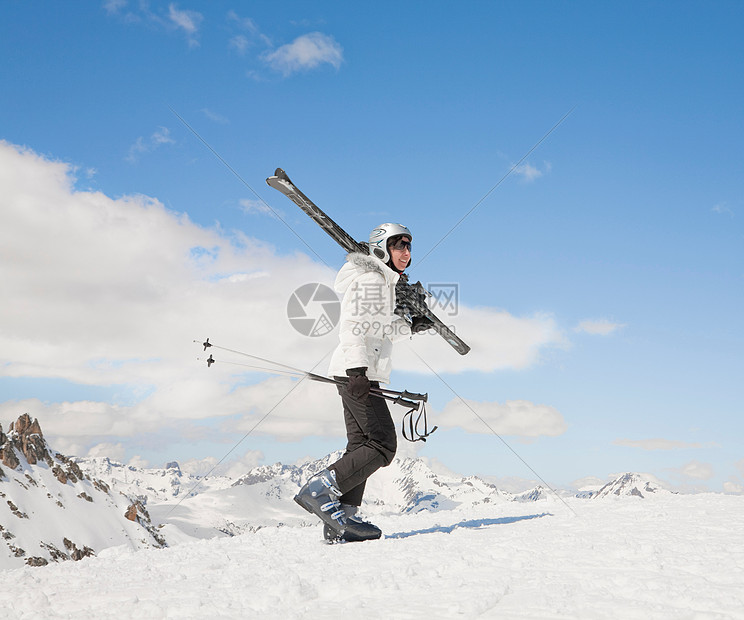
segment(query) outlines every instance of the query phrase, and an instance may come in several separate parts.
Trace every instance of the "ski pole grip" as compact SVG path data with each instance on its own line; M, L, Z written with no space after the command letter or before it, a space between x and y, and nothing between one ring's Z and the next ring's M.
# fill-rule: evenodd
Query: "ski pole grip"
M392 402L395 404L407 407L411 407L418 410L419 403L405 399L402 395L395 398Z
M410 392L405 390L400 393L401 398L403 398L418 401L428 402L428 393L421 394L415 393Z

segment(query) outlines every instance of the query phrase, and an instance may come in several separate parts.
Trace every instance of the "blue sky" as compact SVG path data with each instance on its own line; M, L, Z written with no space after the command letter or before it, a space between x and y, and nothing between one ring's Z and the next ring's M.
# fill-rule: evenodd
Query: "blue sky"
M401 221L414 231L413 280L459 285L460 312L451 321L475 350L462 359L434 336L402 345L392 384L431 395L432 416L445 423L417 454L458 473L533 479L531 473L458 401L466 399L544 479L559 486L628 470L649 472L680 488L744 492L742 316L744 49L740 34L744 11L739 3L378 2L363 9L350 3L111 2L35 4L9 0L0 6L0 101L3 327L0 343L0 422L4 426L26 410L37 416L58 450L157 465L176 459L204 469L223 457L293 385L286 379L202 366L194 339L205 339L310 369L334 346L336 334L310 340L295 333L284 315L292 290L307 282L331 283L344 258L339 248L289 201L263 182L280 165L306 193L359 240L381 221ZM237 470L259 462L288 461L342 447L337 395L313 384L278 408L227 457ZM176 117L174 110L241 176L245 185ZM443 241L439 240L514 167L513 172ZM414 351L428 360L441 379L418 362Z

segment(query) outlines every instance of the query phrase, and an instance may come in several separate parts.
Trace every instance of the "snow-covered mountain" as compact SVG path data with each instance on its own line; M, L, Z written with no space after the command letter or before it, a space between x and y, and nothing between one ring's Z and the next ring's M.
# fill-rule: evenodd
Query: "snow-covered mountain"
M291 500L307 480L341 457L339 451L319 460L290 465L278 463L254 468L236 480L221 476L200 477L184 473L175 461L162 468L146 469L122 464L107 458L69 458L53 451L46 443L37 421L25 414L12 424L6 436L0 428L0 533L5 547L0 546L0 568L25 564L38 565L66 559L79 559L111 546L128 545L133 548L160 547L197 539L232 536L273 526L316 526L318 522ZM370 480L362 512L372 520L391 515L431 514L446 511L467 512L500 511L507 502L530 503L557 500L554 492L541 486L513 495L478 477L436 474L422 459L403 458L378 471ZM625 473L598 490L581 493L576 497L597 499L621 496L645 497L667 493L656 479L645 474ZM570 496L567 492L560 492L561 498Z
M474 476L468 477L441 476L436 474L420 459L405 458L400 460L396 458L390 466L378 470L368 482L366 497L370 498L369 502L365 499L364 510L369 514L386 512L399 513L414 513L424 510L431 511L446 510L461 506L469 506L511 499L511 495L500 492L495 486ZM335 452L320 460L292 466L277 464L272 466L255 468L236 481L234 486L251 486L259 488L266 497L292 497L307 480L338 459L342 452Z
M654 477L648 474L633 473L629 472L620 475L597 491L591 494L591 499L598 499L613 496L633 496L641 498L645 498L651 494L666 494L671 493L664 489L659 481Z
M28 565L37 566L64 560L77 560L93 555L104 548L126 544L134 549L165 546L165 541L153 525L143 503L111 489L108 484L83 472L74 461L50 448L37 421L24 414L10 425L7 435L0 429L0 568Z
M145 502L166 502L182 500L187 494L192 496L208 491L228 488L235 480L222 476L201 477L182 472L178 463L174 461L167 464L165 468L144 468L123 464L105 457L78 457L73 459L89 476L105 481L110 488L126 495L136 497Z
M161 532L170 545L189 539L231 536L265 527L279 525L308 526L317 525L317 520L298 507L292 499L302 485L310 478L339 458L342 452L335 452L322 459L294 465L277 464L260 466L252 469L235 481L222 477L199 478L182 473L176 462L163 469L144 469L120 464L105 458L75 459L81 468L90 475L105 481L111 488L136 497L147 507L154 523L164 524ZM420 459L395 459L391 465L378 471L368 483L368 501L362 507L365 514L371 517L383 514L413 514L424 511L431 512L493 504L510 500L514 497L477 477L444 476L436 474Z
M550 492L545 490L542 486L538 486L530 490L517 494L512 497L513 501L522 502L533 502L545 499L547 498Z
M389 467L380 470L368 481L369 497L376 511L408 513L448 510L460 507L465 508L508 501L512 498L511 494L500 491L495 485L488 483L477 477L447 476L434 473L421 459L395 459Z
M76 459L80 466L90 474L105 481L110 487L135 496L149 509L153 522L164 525L161 531L170 544L192 539L231 536L276 525L311 526L318 522L299 507L291 500L306 481L339 458L342 452L335 452L319 460L290 465L280 463L255 467L235 481L222 477L199 478L182 473L177 463L171 463L164 469L145 469L123 465L107 459ZM529 503L558 500L554 492L541 486L516 494L506 492L476 476L437 475L422 459L396 459L390 466L380 469L369 481L362 510L367 517L374 519L383 515L429 513L451 510L469 510L505 502ZM583 499L625 495L642 496L661 488L657 482L639 474L623 474L599 490L577 495ZM562 499L572 495L568 492L558 491Z
M339 458L342 452L335 452L320 460L291 465L277 464L253 468L228 488L209 490L181 500L175 506L172 502L148 503L154 520L168 524L164 531L169 542L178 534L201 538L233 535L275 525L314 526L319 522L296 505L291 499L306 481ZM422 459L394 459L390 466L378 470L368 482L362 511L368 518L376 519L384 515L428 513L455 510L465 511L484 508L516 500L523 502L545 499L545 492L539 489L516 496L500 490L495 486L475 476L467 477L435 474Z

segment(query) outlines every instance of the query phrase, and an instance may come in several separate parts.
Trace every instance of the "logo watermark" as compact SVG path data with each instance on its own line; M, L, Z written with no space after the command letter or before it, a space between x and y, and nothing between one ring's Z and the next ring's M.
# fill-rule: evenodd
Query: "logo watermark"
M341 304L334 290L324 284L316 283L310 283L299 287L290 296L287 306L287 316L291 325L301 334L310 337L319 337L327 335L336 327L340 318Z
M394 293L390 288L379 283L360 282L355 282L352 286L349 292L352 306L352 316L362 319L366 317L384 316L393 308L394 298Z
M409 329L403 324L395 321L396 315L407 318L407 323L411 322L410 308L403 306L396 308L394 291L381 283L354 282L346 294L346 300L349 317L353 322L352 331L355 335L364 335L387 338L398 336L397 330ZM320 337L329 334L340 321L341 309L341 302L333 289L321 283L311 283L300 286L291 294L287 305L287 316L290 323L300 334L310 337ZM459 283L430 283L425 301L429 309L440 319L457 316L459 309ZM417 333L437 333L430 329ZM455 326L447 326L454 333Z
M459 285L456 283L429 283L428 290L431 295L428 302L429 307L433 312L438 313L438 311L447 316L457 316L459 307Z

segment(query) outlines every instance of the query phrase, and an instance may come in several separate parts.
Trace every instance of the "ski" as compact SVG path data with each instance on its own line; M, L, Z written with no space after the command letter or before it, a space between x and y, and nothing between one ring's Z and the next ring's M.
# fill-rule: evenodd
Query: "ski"
M335 222L329 217L302 192L295 186L283 169L277 168L274 175L266 179L267 185L279 191L291 200L312 219L349 253L353 252L368 253L367 243L358 243Z
M407 281L407 276L403 273L396 287L396 300L398 304L396 311L411 324L414 318L425 318L429 322L429 327L437 333L461 355L466 355L471 348L461 339L429 309L426 300L431 294L418 282L411 284ZM348 253L355 252L369 254L368 245L363 242L357 242L323 211L295 186L283 169L277 168L274 175L266 179L268 185L284 194L312 219Z

